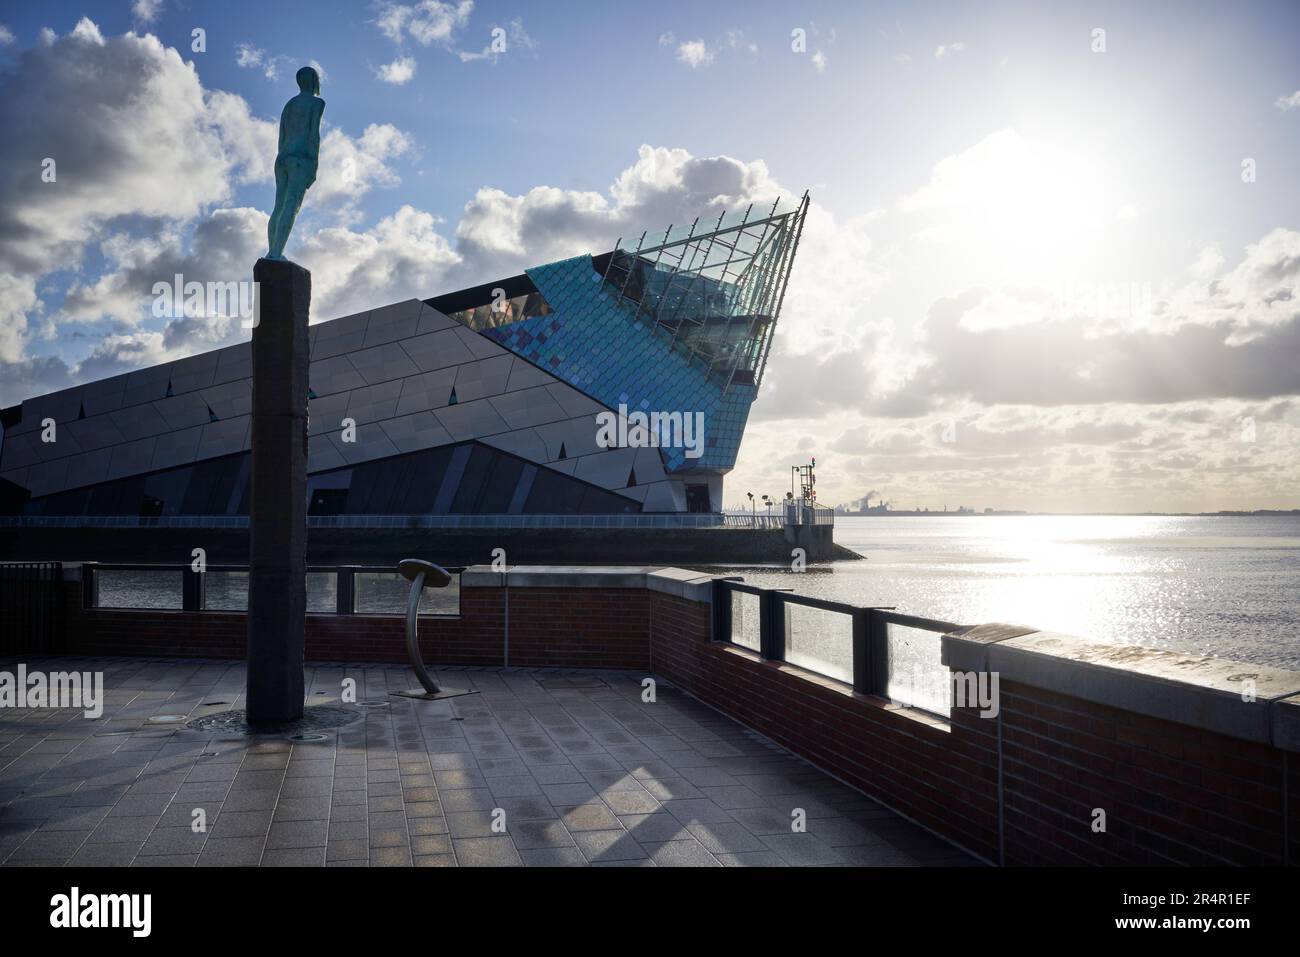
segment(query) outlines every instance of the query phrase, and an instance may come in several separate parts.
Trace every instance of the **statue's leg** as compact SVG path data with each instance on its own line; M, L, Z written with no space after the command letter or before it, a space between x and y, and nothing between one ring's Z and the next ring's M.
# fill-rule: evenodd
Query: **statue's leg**
M275 205L268 221L268 259L283 259L283 249L287 240L288 230L283 227L283 221L289 183L288 173L283 162L278 159L275 165L276 193Z
M284 190L284 201L278 208L279 217L277 221L277 238L278 245L275 251L277 255L281 256L302 205L307 187L307 175L301 164L296 162L285 163L286 169L286 186Z

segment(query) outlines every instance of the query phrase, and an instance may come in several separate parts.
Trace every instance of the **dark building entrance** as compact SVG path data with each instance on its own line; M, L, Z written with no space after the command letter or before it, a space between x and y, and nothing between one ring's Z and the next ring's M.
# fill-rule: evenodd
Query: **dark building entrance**
M708 513L712 511L711 503L708 486L704 484L689 484L685 485L687 511L695 513Z

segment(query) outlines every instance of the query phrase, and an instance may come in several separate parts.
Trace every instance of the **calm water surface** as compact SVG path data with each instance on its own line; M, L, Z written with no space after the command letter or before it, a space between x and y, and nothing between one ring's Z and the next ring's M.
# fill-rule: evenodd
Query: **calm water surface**
M896 605L899 611L963 623L1002 622L1026 624L1111 642L1179 650L1300 669L1300 516L1256 517L1021 516L836 518L835 540L865 556L866 560L810 566L803 574L772 568L731 569L753 584L794 588L798 593L866 605Z

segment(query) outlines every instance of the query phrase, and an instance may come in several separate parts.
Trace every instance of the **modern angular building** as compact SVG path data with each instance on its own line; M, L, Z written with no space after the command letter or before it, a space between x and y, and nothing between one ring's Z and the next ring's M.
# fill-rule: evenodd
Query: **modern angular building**
M757 394L807 209L807 195L797 205L691 225L596 256L585 255L528 269L524 274L425 300L408 300L311 326L309 515L621 514L722 511L722 478L734 465L750 406ZM247 342L46 395L0 411L0 514L40 516L241 516L249 511L251 348ZM694 443L662 444L642 433L621 445L608 442L609 415L638 413L704 427ZM54 421L54 441L45 441L49 419Z

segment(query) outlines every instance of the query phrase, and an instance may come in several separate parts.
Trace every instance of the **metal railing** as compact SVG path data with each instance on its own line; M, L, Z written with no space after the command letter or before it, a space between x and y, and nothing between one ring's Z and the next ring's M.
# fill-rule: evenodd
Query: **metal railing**
M784 504L785 518L785 525L834 525L834 509L829 507L813 503L796 502Z
M771 515L766 513L735 512L722 515L724 527L771 529L779 529L783 527L783 518L779 515Z
M53 653L59 650L63 610L61 586L63 575L61 562L17 562L0 564L0 656L36 653Z
M116 610L173 610L239 613L247 611L247 565L206 564L201 571L188 564L123 563L84 563L81 569L84 608ZM396 566L309 566L308 571L308 614L365 615L404 615L408 587ZM427 592L420 615L460 616L460 576L465 567L457 566L445 569L453 575L450 587ZM243 587L221 589L225 597L210 602L214 577L223 575L243 576ZM106 589L111 595L109 602L103 600Z
M949 676L938 655L938 637L963 627L955 623L899 613L891 606L863 606L793 594L787 590L759 587L728 579L716 579L713 584L712 639L748 648L767 660L787 662L849 685L858 693L888 698L907 705L947 716L949 708ZM917 655L918 633L935 636L931 656ZM821 616L820 627L803 628L814 615ZM917 669L930 672L918 681Z

